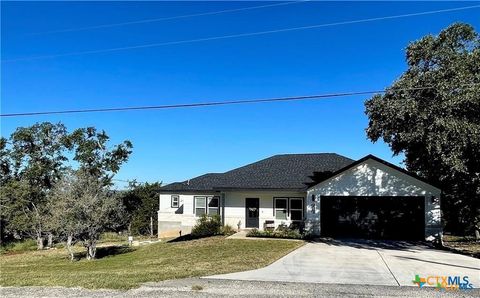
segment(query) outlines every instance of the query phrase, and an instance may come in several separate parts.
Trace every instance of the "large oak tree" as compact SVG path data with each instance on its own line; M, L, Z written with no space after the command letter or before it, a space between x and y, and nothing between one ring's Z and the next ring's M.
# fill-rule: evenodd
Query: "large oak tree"
M11 135L9 141L3 138L0 145L2 169L1 216L3 224L16 234L25 234L36 239L38 248L42 250L45 235L49 234L44 225L45 219L48 215L46 207L46 194L60 178L63 171L66 167L65 163L68 159L65 155L68 144L68 132L62 123L54 124L47 122L35 124L29 127L19 127Z
M443 191L443 211L447 229L456 232L471 232L476 229L477 238L480 221L480 43L479 36L470 25L457 23L452 25L440 32L437 36L429 35L409 44L406 51L407 70L382 94L375 95L365 103L369 124L367 130L367 137L375 142L381 139L389 145L395 155L405 154L405 163L408 169L415 172L439 185Z
M98 179L105 186L110 185L113 176L128 159L132 151L132 143L127 140L119 144L111 146L109 136L103 131L98 131L94 127L80 128L69 134L64 124L59 123L41 122L28 127L19 127L11 135L9 139L0 138L0 174L1 189L0 204L1 236L2 240L8 235L18 237L29 236L37 240L38 248L43 249L44 238L48 235L51 243L52 232L46 225L46 221L51 215L47 195L56 184L73 164L68 157L73 155L73 159L78 166L78 170Z

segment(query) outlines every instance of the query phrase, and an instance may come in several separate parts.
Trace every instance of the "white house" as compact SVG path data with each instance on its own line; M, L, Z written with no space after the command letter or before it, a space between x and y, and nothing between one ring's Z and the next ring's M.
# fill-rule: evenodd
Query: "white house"
M160 189L158 219L159 237L169 237L189 233L201 214L219 214L223 223L240 229L277 227L282 224L296 226L307 229L318 236L375 238L384 239L434 239L442 234L440 202L441 190L416 175L376 157L369 155L357 161L333 153L321 153L317 154L292 154L278 155L223 173L210 173L186 181L169 184Z

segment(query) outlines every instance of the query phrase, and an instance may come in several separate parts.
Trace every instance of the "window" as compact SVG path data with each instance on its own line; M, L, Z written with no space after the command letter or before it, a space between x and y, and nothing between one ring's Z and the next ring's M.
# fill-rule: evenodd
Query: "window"
M274 211L275 219L286 220L287 218L287 198L275 198L275 202Z
M219 214L219 197L215 196L213 197L209 197L203 196L201 197L195 197L195 215L197 216L201 216L204 214L212 215L217 214Z
M274 198L274 215L275 219L280 220L303 221L303 198Z
M206 204L206 197L195 197L195 215L197 216L201 216L207 212L205 212Z
M179 206L179 196L177 195L172 195L171 198L171 207L174 208L178 208Z
M217 197L211 197L213 198L209 198L208 207L208 215L218 214L219 212L219 198Z
M290 219L293 221L299 221L303 220L303 199L299 198L290 198Z

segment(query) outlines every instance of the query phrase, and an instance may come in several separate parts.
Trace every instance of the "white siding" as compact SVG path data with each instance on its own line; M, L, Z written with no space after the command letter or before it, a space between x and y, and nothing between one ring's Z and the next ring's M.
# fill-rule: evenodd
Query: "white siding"
M174 194L160 194L159 209L160 212L165 213L175 213L175 212L180 210L181 212L183 209L183 214L192 214L194 213L193 208L193 199L194 195L188 194L189 195L181 194L175 194L179 196L179 208L172 208L171 205L171 196Z
M437 236L442 231L441 222L440 199L441 191L437 188L430 185L374 160L368 159L366 161L319 184L314 186L307 191L307 224L313 229L316 234L320 233L320 201L322 195L327 196L425 196L425 237ZM312 203L312 195L316 196L316 201ZM432 203L432 195L436 198Z
M197 219L194 213L194 196L206 196L205 194L175 194L160 194L159 199L158 222L159 237L170 237L173 235L178 236L180 230L183 234L190 233L191 229L195 224ZM179 208L171 208L171 195L179 195ZM214 194L209 194L208 196L217 196L220 194L216 193Z
M245 198L259 198L260 209L259 212L259 229L263 229L263 225L266 220L274 220L276 226L277 226L283 223L287 225L291 223L289 220L276 220L274 216L273 203L274 197L296 197L305 198L305 192L285 192L279 191L275 192L265 191L252 191L250 192L247 191L243 192L225 192L225 224L231 225L232 227L237 228L239 223L241 230L245 228L246 213L245 206Z
M245 198L259 198L260 209L259 212L259 228L263 229L264 222L267 220L274 220L276 226L283 224L289 225L291 222L287 217L287 220L275 220L273 208L273 201L274 197L287 197L305 198L306 192L287 192L279 191L275 192L261 191L246 192L232 192L205 194L179 194L179 208L171 208L171 196L174 194L160 194L159 200L160 206L158 213L159 229L159 233L166 232L165 229L182 231L182 233L188 232L195 223L197 219L194 213L194 197L199 196L216 196L225 197L224 206L222 198L220 201L220 212L224 212L224 223L229 225L237 229L240 222L240 228L244 230L246 221ZM183 213L181 212L183 207ZM304 218L306 213L304 212Z

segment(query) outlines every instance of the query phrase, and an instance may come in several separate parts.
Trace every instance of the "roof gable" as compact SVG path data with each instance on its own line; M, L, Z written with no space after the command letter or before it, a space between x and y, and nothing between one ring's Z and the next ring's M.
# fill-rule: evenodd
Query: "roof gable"
M370 154L338 170L333 172L326 176L322 176L321 179L316 180L309 185L309 189L313 188L318 185L330 180L356 167L361 164L366 162L369 160L373 160L379 163L388 168L414 179L422 184L426 184L440 191L442 190L438 186L434 185L426 179L395 165L377 157Z

